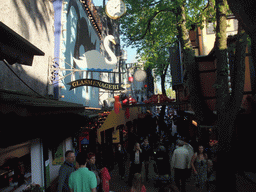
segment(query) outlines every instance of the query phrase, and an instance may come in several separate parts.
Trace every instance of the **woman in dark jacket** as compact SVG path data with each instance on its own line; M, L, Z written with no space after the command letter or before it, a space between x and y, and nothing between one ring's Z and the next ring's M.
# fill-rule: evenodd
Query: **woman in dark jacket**
M116 159L118 164L119 170L119 175L120 175L122 179L124 179L125 171L125 165L127 154L125 148L119 143L117 147L116 154Z
M135 173L141 173L142 168L143 156L141 148L140 150L140 145L139 143L135 143L134 151L131 153L130 160L130 165L129 182L130 187L132 184L133 177Z

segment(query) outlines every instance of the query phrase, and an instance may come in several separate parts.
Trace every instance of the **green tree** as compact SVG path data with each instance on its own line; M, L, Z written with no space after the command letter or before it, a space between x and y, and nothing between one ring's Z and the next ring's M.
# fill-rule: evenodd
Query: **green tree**
M169 51L167 48L163 48L159 49L156 47L153 48L154 44L150 47L150 50L145 49L142 51L140 51L141 56L142 60L146 61L145 64L145 68L149 68L154 69L154 76L160 77L161 82L161 86L162 94L166 95L166 91L165 87L166 77L168 75L167 71L170 64L169 59ZM152 51L153 50L155 51Z
M159 1L153 0L141 0L139 1L127 0L127 12L126 16L122 18L121 23L122 23L121 30L125 37L124 41L129 45L136 46L144 54L149 66L156 68L157 73L161 76L162 82L162 88L164 91L164 81L169 62L166 56L166 51L178 38L182 45L184 56L184 62L186 69L189 83L190 83L189 89L191 97L191 104L200 122L205 122L212 118L207 118L212 114L211 112L203 101L200 90L199 77L193 52L191 43L189 39L188 33L192 23L200 26L206 15L209 15L205 8L210 4L203 0L193 0L189 1L179 0L172 1L166 0Z
M126 17L122 21L122 33L127 37L124 41L129 45L133 45L137 47L138 51L142 58L142 60L146 61L145 66L155 70L155 74L161 78L162 91L165 95L165 86L164 86L167 70L169 63L169 55L168 46L171 42L174 36L174 32L175 28L171 25L166 25L167 22L170 23L169 19L174 16L169 12L167 11L171 9L167 1L128 1L128 8Z

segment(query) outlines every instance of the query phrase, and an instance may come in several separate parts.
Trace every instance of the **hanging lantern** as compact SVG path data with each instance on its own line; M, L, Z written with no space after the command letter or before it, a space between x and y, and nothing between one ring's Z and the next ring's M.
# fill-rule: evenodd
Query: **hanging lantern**
M133 81L133 77L129 77L128 80L128 81L132 83Z
M140 70L140 69L136 71L134 75L136 81L141 82L145 80L147 76L146 72L144 70Z
M144 88L147 88L147 84L146 85L145 83Z
M119 96L114 96L115 99L114 108L115 113L117 114L120 112L120 108L121 110L122 108L121 104L119 100Z

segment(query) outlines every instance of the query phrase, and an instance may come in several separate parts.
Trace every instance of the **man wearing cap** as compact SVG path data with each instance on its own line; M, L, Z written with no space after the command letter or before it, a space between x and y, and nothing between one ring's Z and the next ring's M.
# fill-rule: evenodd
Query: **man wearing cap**
M171 163L172 171L174 168L174 178L176 185L180 190L181 192L185 192L186 177L187 169L189 165L189 153L187 149L183 147L185 143L184 141L180 140L177 141L178 147L178 148L174 150Z

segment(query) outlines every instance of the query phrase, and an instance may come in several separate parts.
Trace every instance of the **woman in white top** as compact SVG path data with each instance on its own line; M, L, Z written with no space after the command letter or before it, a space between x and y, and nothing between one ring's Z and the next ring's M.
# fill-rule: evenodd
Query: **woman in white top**
M140 147L140 144L139 143L135 143L134 150L131 154L130 159L130 167L129 180L129 184L132 185L132 183L133 177L135 173L141 173L142 167L143 158L142 151Z

